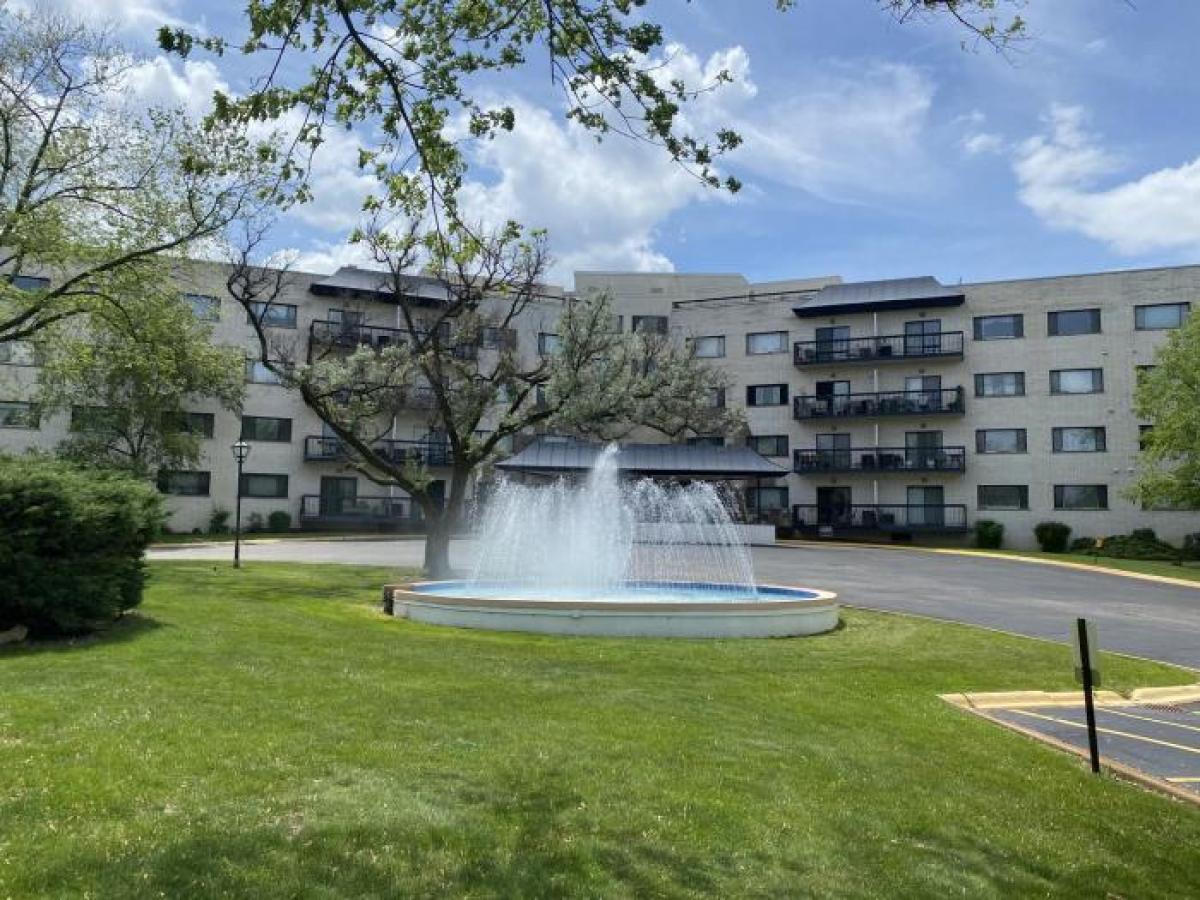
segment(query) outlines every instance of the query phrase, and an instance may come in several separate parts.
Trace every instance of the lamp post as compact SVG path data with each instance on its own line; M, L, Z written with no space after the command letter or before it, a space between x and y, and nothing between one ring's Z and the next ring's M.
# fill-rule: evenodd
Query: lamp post
M245 440L239 440L231 446L232 454L237 463L237 481L235 511L235 536L234 567L240 569L241 502L242 494L242 475L243 465L250 452L250 446Z

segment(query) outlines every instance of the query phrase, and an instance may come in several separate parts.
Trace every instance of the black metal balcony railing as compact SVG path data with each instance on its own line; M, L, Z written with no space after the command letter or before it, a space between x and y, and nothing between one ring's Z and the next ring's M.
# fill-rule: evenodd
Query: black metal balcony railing
M428 335L427 331L417 330L411 334L408 329L355 323L346 323L327 320L314 320L310 326L310 342L345 349L353 349L363 346L379 349L423 339ZM450 351L454 357L468 360L477 358L479 346L473 342L451 346ZM441 328L442 340L447 341L450 337L450 329L448 321Z
M952 532L968 530L966 506L961 504L869 504L829 507L816 504L798 504L793 506L793 526L802 531L819 531L830 528L835 534L839 531L927 532Z
M446 466L450 464L450 450L448 445L444 443L414 440L382 439L371 444L389 461L400 464L410 461L430 466ZM309 436L305 438L305 460L310 461L340 461L346 459L347 454L341 440L337 437Z
M304 495L301 499L301 524L383 524L416 526L421 520L420 510L409 497L369 496L341 497L314 495Z
M875 447L832 449L798 449L793 451L793 471L802 474L833 472L949 472L960 473L965 471L966 450L964 446L945 446L936 448L888 447Z
M793 398L794 418L799 419L890 416L895 415L919 415L960 414L964 412L963 391L961 387L944 389L847 394L820 396L797 396Z
M964 333L959 331L914 335L895 335L856 337L795 342L793 350L794 364L800 366L836 363L881 362L936 358L961 358L964 353Z

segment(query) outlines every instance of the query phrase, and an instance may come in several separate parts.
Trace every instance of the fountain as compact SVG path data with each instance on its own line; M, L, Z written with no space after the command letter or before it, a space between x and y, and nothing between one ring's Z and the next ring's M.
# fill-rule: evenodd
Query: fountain
M750 549L732 521L723 492L712 483L664 484L647 478L622 483L617 463L617 445L605 448L581 485L564 480L537 487L502 480L482 513L478 556L471 577L462 580L421 582L388 587L396 614L420 621L465 627L565 634L683 637L759 637L813 634L833 629L839 620L833 593L755 583Z

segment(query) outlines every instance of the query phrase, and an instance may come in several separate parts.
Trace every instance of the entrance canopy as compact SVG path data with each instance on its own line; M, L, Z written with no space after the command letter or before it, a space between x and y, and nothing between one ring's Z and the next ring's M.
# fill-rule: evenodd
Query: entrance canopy
M619 470L632 474L660 478L673 477L699 479L775 478L787 475L788 469L768 460L750 448L742 446L724 447L701 445L654 444L629 443L621 445L616 459ZM508 472L547 474L565 474L590 470L606 444L551 438L541 438L513 456L496 464L496 468Z

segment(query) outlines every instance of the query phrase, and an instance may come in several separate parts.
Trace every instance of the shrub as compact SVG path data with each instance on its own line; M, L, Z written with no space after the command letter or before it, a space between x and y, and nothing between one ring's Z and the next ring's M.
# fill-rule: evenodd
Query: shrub
M1178 561L1181 552L1168 543L1160 540L1152 529L1138 529L1127 535L1115 535L1104 538L1101 547L1095 552L1106 557L1145 560Z
M208 526L208 533L212 535L224 534L229 531L229 520L231 515L230 511L219 507L214 507L210 514Z
M254 512L249 515L246 531L251 532L263 532L266 526L263 515L259 512Z
M1037 542L1044 552L1060 553L1066 550L1071 530L1069 526L1064 523L1052 521L1039 523L1034 530Z
M975 539L977 548L999 549L1003 542L1004 524L993 520L983 519L975 522Z
M1097 539L1093 537L1080 537L1070 542L1069 549L1071 553L1087 553L1094 554L1098 552Z
M35 637L83 633L109 621L140 604L144 581L143 550L157 535L162 523L161 497L151 486L125 475L75 469L66 463L41 457L15 458L0 457L0 631L21 624Z
M1200 558L1200 532L1196 532L1185 535L1182 548L1182 554L1185 558L1195 560Z
M280 533L290 531L291 519L290 515L287 511L279 510L271 512L267 518L267 526L269 531L275 533Z

